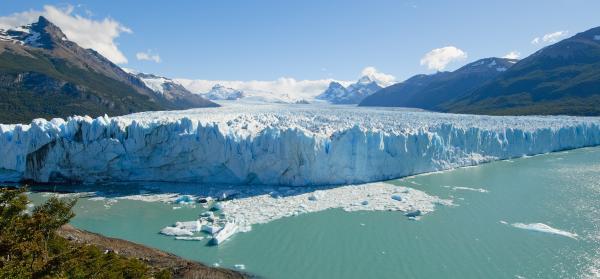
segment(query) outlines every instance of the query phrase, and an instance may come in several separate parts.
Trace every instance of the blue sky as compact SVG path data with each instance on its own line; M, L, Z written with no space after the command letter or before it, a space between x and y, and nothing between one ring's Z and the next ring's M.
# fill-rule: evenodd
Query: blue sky
M525 1L283 1L82 1L75 2L55 1L44 2L23 0L17 1L0 0L2 16L30 10L43 11L46 4L61 8L72 5L75 9L70 13L97 21L109 18L132 32L122 32L113 40L128 62L122 66L172 77L201 79L242 80L272 80L281 77L292 77L296 79L316 79L331 78L343 80L356 79L363 68L372 66L401 80L419 73L435 72L419 62L432 49L452 46L467 54L446 65L445 70L451 70L482 57L503 56L512 51L517 51L523 57L548 44L552 38L544 42L543 35L566 30L569 35L600 25L600 1L585 0ZM149 51L151 55L160 55L160 62L136 59L136 54ZM539 44L531 43L535 37L539 37Z

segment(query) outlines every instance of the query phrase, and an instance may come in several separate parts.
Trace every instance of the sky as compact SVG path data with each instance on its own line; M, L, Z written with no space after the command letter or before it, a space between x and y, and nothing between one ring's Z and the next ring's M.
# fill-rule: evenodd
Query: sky
M365 70L401 81L413 75L455 69L469 62L490 56L522 58L547 45L561 39L600 25L600 0L573 0L437 1L387 0L360 1L344 0L319 1L315 0L293 1L264 0L256 1L111 1L60 1L0 0L0 28L34 18L41 14L46 15L66 33L68 38L85 47L94 48L114 62L124 67L174 78L241 81L290 79L299 80L356 80Z

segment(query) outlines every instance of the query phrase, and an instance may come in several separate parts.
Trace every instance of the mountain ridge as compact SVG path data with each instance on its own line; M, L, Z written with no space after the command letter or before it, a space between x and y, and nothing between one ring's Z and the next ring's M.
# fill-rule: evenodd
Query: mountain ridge
M580 33L539 50L521 61L493 81L481 87L464 97L444 105L444 111L459 113L465 113L505 115L552 114L583 115L600 115L600 26Z
M68 40L59 28L41 15L37 22L18 28L0 31L0 97L0 123L21 123L28 122L35 118L67 117L75 114L82 115L98 116L106 114L119 115L142 111L179 109L195 107L193 103L186 100L168 99L151 90L138 78L127 73L94 50L82 48L75 43ZM196 95L190 95L191 100L197 100L205 106L218 106Z
M329 103L336 104L359 104L363 99L383 88L374 79L366 75L361 77L358 81L345 87L340 83L336 81L332 81L324 92L316 96L316 99L328 101Z
M439 110L442 104L452 99L465 94L496 76L504 72L515 64L517 60L503 58L492 57L488 58L484 58L468 64L452 72L439 72L429 75L422 74L413 76L405 81L382 89L364 99L358 106L398 106L413 107L431 110Z

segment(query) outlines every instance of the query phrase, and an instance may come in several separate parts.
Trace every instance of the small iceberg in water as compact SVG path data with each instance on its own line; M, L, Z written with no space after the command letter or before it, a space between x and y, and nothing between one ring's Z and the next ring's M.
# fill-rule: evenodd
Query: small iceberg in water
M164 228L160 231L161 234L171 236L192 236L193 234L190 230L174 227L169 226Z
M180 240L193 241L200 241L204 239L204 237L200 236L192 237L194 236L179 236L175 237L176 240Z
M516 228L533 231L551 234L568 237L573 239L577 239L578 235L575 233L573 233L555 228L552 227L543 223L532 223L528 224L522 223L512 223L511 226ZM507 222L503 221L499 221L503 224L507 224Z
M212 244L217 245L221 244L223 242L229 238L238 231L238 227L235 223L231 222L227 222L220 231L215 234L214 235L211 241Z

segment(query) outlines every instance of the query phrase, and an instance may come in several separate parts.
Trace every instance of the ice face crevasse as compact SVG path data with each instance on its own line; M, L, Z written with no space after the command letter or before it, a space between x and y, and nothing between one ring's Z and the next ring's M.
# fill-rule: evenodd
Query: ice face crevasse
M267 105L251 107L229 107L167 112L140 113L121 117L109 118L74 117L69 119L35 120L30 125L0 125L0 180L32 180L40 182L63 181L93 182L106 181L168 181L235 184L297 185L349 184L382 180L496 160L600 144L600 118L560 117L508 117L472 116L371 108L333 108L325 110L320 108Z

